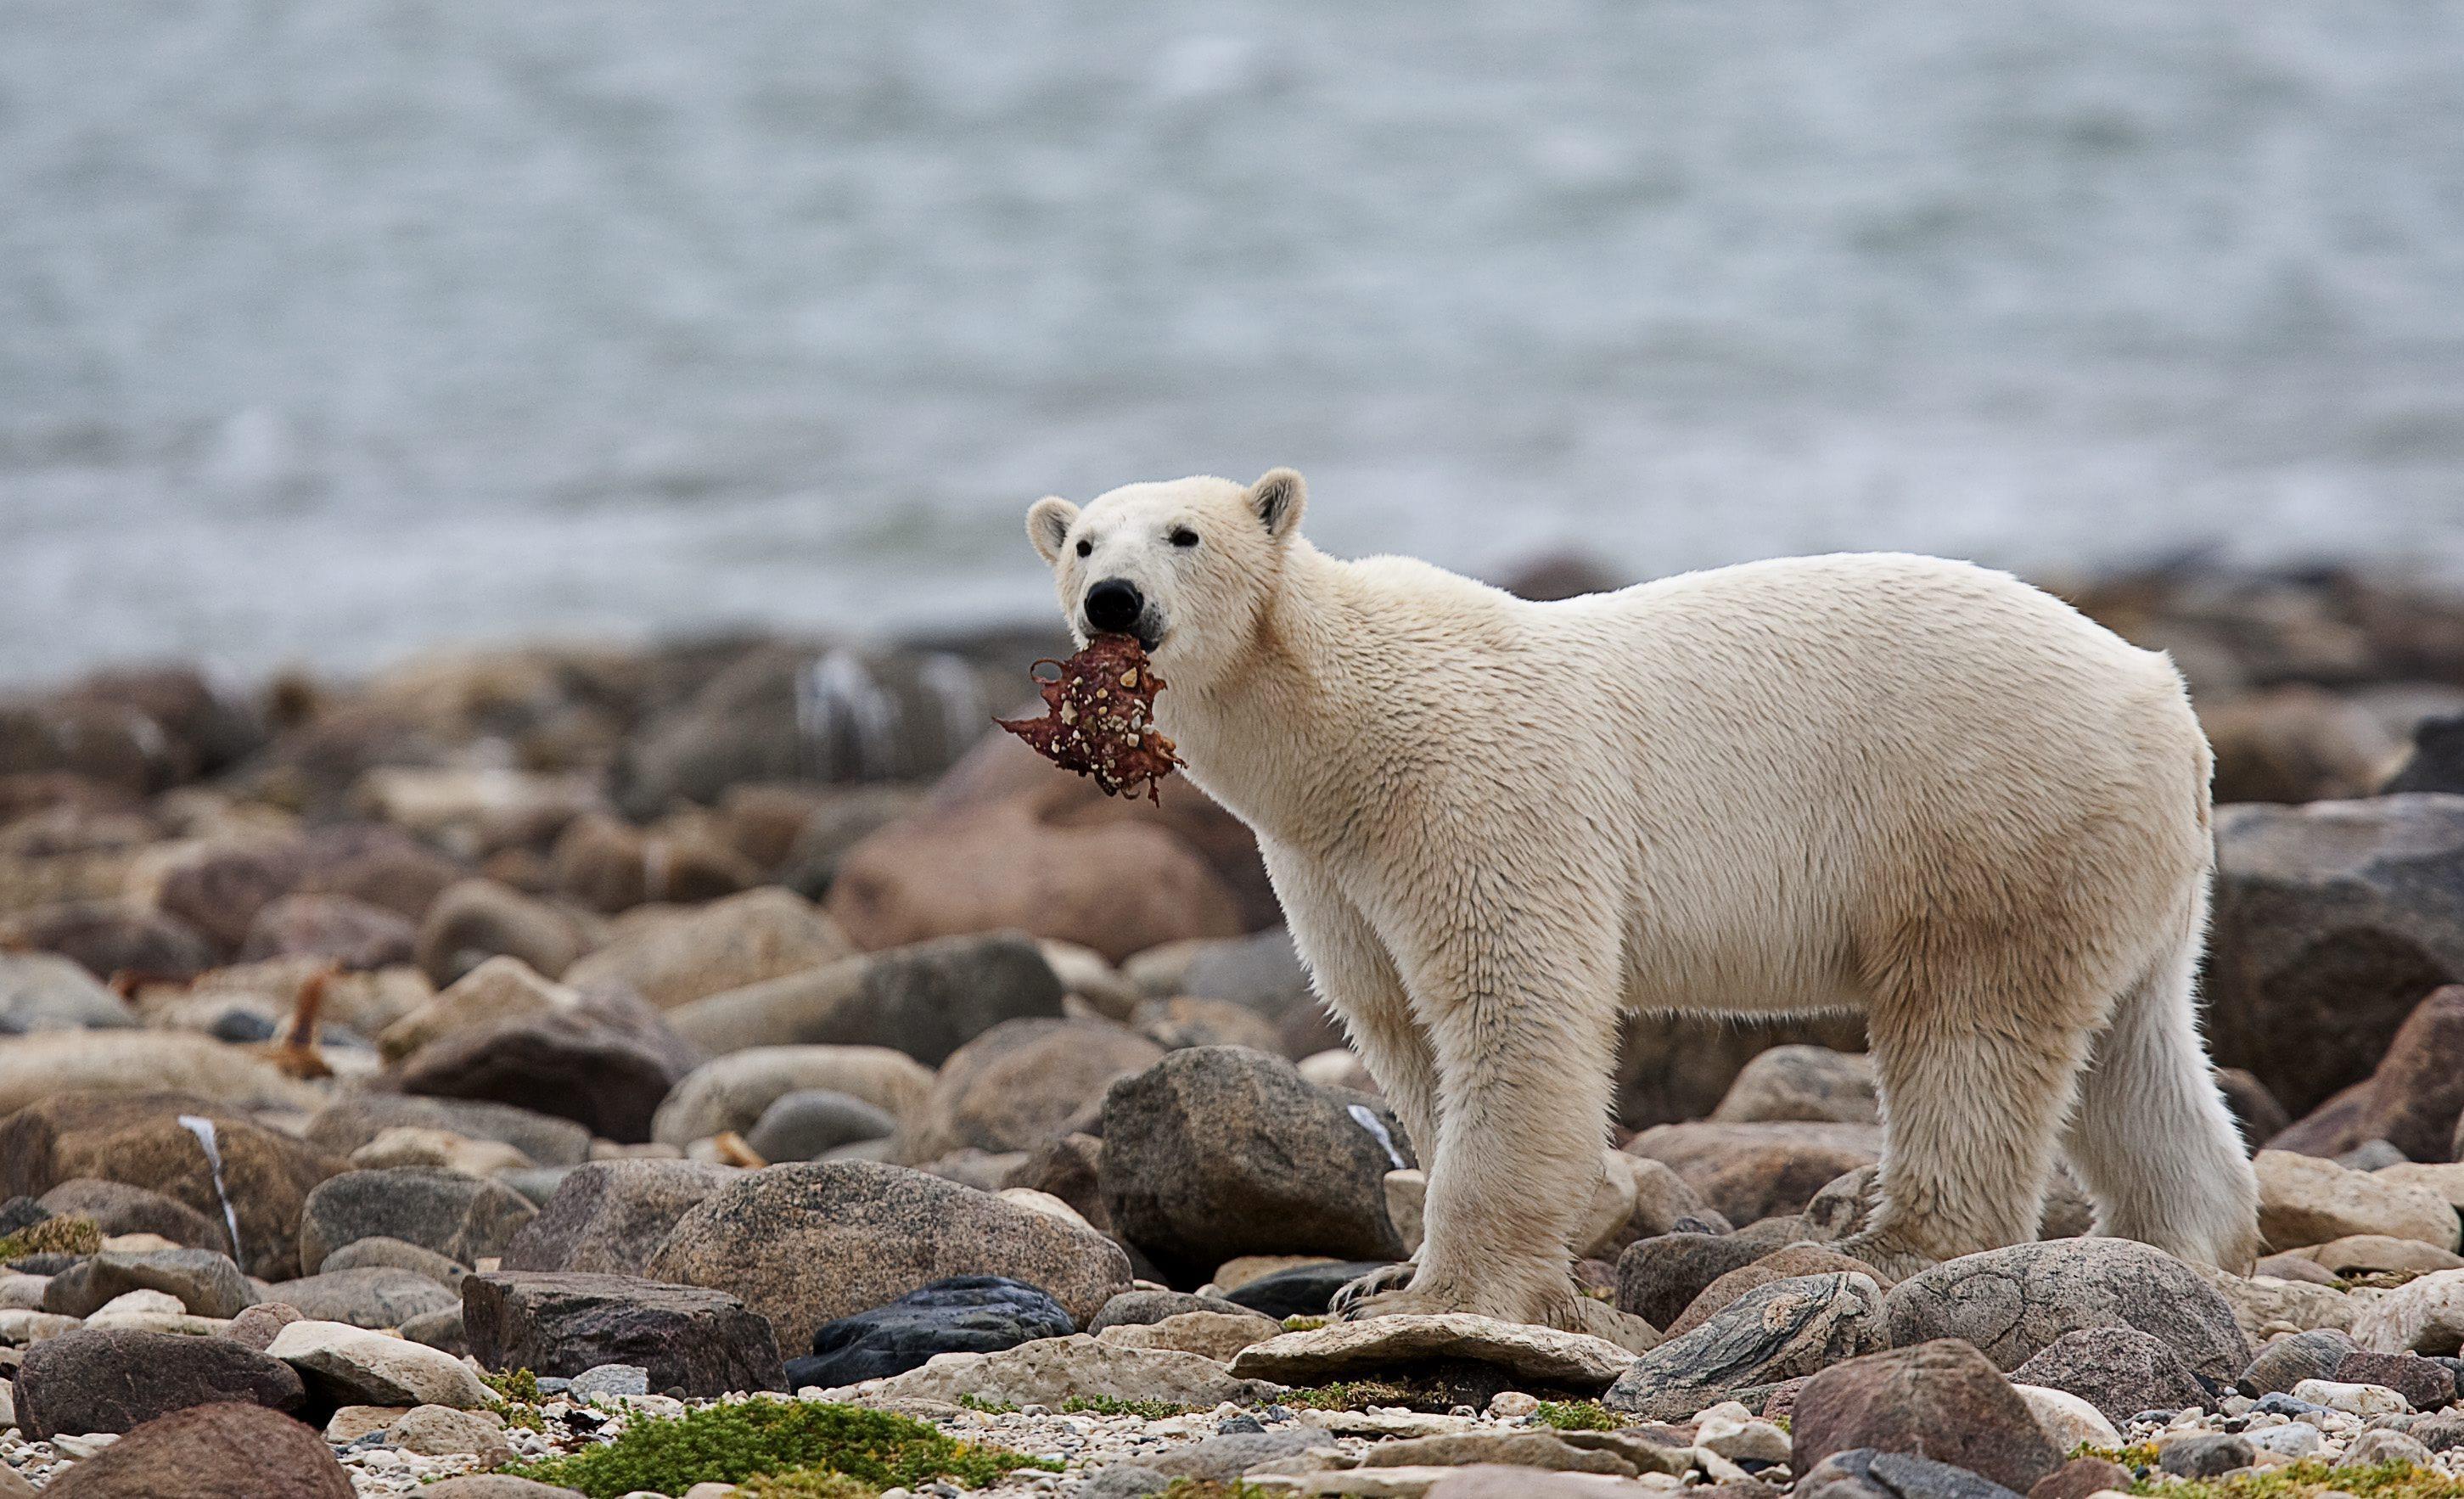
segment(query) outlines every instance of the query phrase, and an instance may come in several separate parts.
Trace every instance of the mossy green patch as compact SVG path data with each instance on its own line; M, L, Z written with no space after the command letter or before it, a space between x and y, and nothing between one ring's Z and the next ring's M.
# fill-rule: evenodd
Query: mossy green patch
M1281 1326L1287 1332L1299 1332L1319 1330L1329 1325L1331 1318L1320 1315L1303 1315L1297 1314L1282 1319Z
M955 1402L962 1408L981 1413L1001 1415L1016 1414L1020 1407L1011 1403L991 1400L972 1393L962 1393Z
M1271 1489L1237 1481L1220 1481L1183 1478L1175 1481L1161 1492L1159 1499L1284 1499L1290 1489Z
M755 1477L806 1472L845 1475L884 1488L948 1477L971 1488L990 1484L1009 1469L1031 1466L1058 1471L1061 1464L998 1448L963 1443L911 1418L842 1404L758 1399L694 1410L678 1419L636 1418L614 1442L564 1457L516 1466L507 1470L536 1481L578 1488L593 1499L612 1499L639 1489L680 1495L697 1482L741 1483Z
M6 1236L0 1236L0 1265L35 1254L52 1253L86 1255L100 1252L103 1236L95 1219L73 1215L60 1215L39 1221Z
M2184 1480L2153 1472L2134 1483L2129 1493L2171 1499L2310 1499L2335 1490L2363 1499L2464 1499L2464 1483L2433 1468L2399 1463L2336 1467L2313 1459L2278 1468L2256 1470L2212 1480Z
M496 1398L495 1409L510 1426L538 1431L546 1429L539 1406L544 1398L534 1372L524 1367L499 1373L481 1372L479 1378Z
M1066 1414L1092 1414L1106 1416L1133 1415L1151 1421L1183 1415L1197 1407L1159 1400L1122 1400L1110 1397L1069 1397L1059 1408Z
M1543 1401L1533 1415L1543 1423L1561 1430L1617 1430L1633 1422L1633 1417L1611 1411L1596 1401Z
M739 1486L740 1492L752 1499L876 1499L880 1491L875 1486L844 1474L809 1469L786 1474L756 1476Z

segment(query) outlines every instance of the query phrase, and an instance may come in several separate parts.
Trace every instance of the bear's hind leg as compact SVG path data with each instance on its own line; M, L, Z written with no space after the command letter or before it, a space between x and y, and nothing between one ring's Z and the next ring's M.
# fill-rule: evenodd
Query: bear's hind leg
M2064 1115L2069 1109L2097 1003L2090 998L2026 993L2013 964L1993 973L1912 976L1876 995L1868 1013L1868 1028L1881 1084L1885 1129L1875 1210L1865 1230L1835 1246L1899 1278L1944 1260L2034 1240Z

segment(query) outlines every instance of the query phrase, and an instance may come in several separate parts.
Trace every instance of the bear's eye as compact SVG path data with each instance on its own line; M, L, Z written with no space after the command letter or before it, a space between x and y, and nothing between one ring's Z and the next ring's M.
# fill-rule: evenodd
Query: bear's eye
M1169 540L1174 546L1184 548L1194 547L1199 544L1199 539L1197 533L1186 527L1177 527L1170 533Z
M1082 558L1089 556L1092 550L1090 541L1083 539L1076 543L1076 555Z

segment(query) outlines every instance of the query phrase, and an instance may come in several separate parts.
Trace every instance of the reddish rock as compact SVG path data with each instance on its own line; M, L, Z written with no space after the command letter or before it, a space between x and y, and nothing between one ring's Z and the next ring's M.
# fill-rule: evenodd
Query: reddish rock
M1880 1160L1881 1130L1876 1125L1813 1122L1701 1123L1659 1125L1639 1135L1623 1148L1629 1153L1667 1163L1730 1223L1741 1225L1802 1210L1821 1189L1842 1175Z
M214 1403L174 1412L140 1426L103 1451L75 1464L44 1490L49 1499L159 1499L175 1494L184 1499L352 1499L354 1488L349 1475L316 1431L291 1418L253 1404Z
M2267 1148L2333 1158L2373 1138L2387 1140L2413 1161L2447 1161L2464 1106L2464 1070L2455 1067L2455 1057L2464 1054L2464 985L2447 985L2425 997L2405 1020L2370 1076L2338 1092L2306 1116L2267 1142Z
M1861 1448L1922 1456L1973 1472L2023 1493L2063 1462L2037 1425L2026 1402L1986 1357L1965 1340L1940 1339L1859 1357L1819 1372L1799 1394L1793 1411L1793 1467L1810 1471L1831 1454Z

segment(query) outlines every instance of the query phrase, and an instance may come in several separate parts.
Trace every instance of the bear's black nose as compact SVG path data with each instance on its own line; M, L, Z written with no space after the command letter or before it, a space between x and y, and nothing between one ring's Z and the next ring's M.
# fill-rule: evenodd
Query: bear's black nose
M1135 625L1144 609L1144 601L1138 589L1127 581L1112 579L1096 584L1087 594L1084 611L1089 630L1098 633L1117 633L1130 631Z

